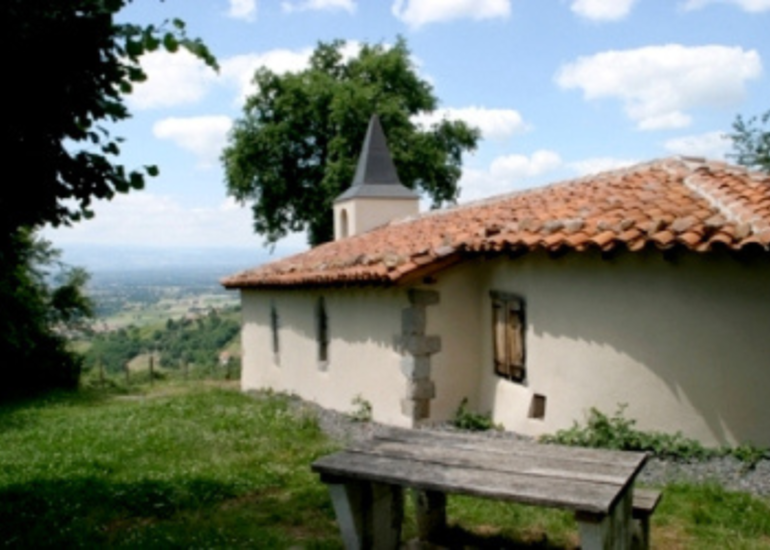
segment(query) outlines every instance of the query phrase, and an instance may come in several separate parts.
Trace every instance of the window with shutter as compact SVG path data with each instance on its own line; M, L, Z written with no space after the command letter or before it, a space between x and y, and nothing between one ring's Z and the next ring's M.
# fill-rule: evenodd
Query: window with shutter
M519 296L502 292L492 291L490 294L492 302L492 323L494 365L495 373L508 379L520 382L525 378L525 365L524 332L525 328L524 311L524 300Z

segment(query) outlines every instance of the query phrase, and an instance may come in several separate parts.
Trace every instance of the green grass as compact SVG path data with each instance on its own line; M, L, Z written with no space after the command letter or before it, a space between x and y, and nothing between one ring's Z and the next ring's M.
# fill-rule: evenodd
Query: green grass
M0 547L27 548L292 548L341 548L341 543L326 488L308 468L313 459L337 448L319 430L314 419L293 413L285 397L266 395L256 399L239 393L233 385L163 382L150 389L143 385L120 395L90 391L0 406ZM714 485L670 485L664 489L664 499L653 518L653 548L770 548L770 502L744 494L725 491ZM452 542L481 547L573 548L578 544L575 524L570 513L462 497L449 499ZM408 503L404 538L414 537L414 523Z
M325 489L309 469L310 461L332 449L313 420L294 418L281 398L256 400L231 390L205 389L175 395L173 386L167 388L168 395L151 395L127 399L97 395L59 396L36 402L0 408L0 546L25 547L286 547L296 544L319 548L338 546L332 511Z

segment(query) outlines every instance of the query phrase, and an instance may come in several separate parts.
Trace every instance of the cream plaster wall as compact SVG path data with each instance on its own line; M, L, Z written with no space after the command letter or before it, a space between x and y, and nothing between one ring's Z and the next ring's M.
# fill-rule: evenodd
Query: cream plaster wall
M333 204L335 240L343 239L342 226L343 228L342 215L343 210L347 215L348 236L352 236L369 230L393 220L418 214L419 210L419 199L373 198L369 199L361 198L357 198Z
M629 254L607 261L591 254L573 254L557 259L532 254L516 260L497 259L478 270L479 284L470 287L482 303L480 374L477 407L492 410L494 419L514 431L535 435L571 426L573 420L582 420L591 406L613 413L620 403L627 403L626 417L638 419L638 428L681 432L711 445L749 441L770 445L770 258L742 263L728 256L686 256L668 263L659 253ZM491 307L487 293L492 289L520 294L526 299L527 331L527 378L522 385L493 375L492 362ZM532 396L537 393L547 397L545 420L527 418Z
M371 403L376 420L394 425L410 426L408 418L402 414L400 401L406 394L406 379L400 368L400 356L394 347L394 337L401 332L401 310L409 305L405 290L356 290L330 289L326 291L307 291L293 290L271 291L242 290L243 319L242 336L242 390L267 388L293 393L331 409L347 412L353 411L352 401L358 394ZM316 337L316 304L319 296L324 296L330 337L329 360L323 370L319 367ZM278 363L273 356L270 323L270 301L275 304L279 318L280 355Z
M431 403L431 420L450 419L464 396L474 410L493 413L494 420L508 429L531 435L554 432L584 418L591 406L610 413L621 403L627 403L626 417L637 419L639 428L683 433L711 445L751 441L770 446L770 257L743 262L726 255L689 255L667 262L658 252L626 254L607 261L595 254L569 254L557 259L534 253L516 259L472 260L438 275L436 283L420 287L440 293L440 303L427 306L427 335L441 336L441 351L431 357L431 376L437 392ZM350 411L352 399L359 394L373 404L375 420L397 425L410 425L400 406L408 388L393 338L402 331L401 311L409 306L406 289L330 289L323 291L243 291L243 389L268 387L291 392L335 410ZM526 302L526 380L519 385L493 374L490 289L522 295ZM328 371L319 371L315 335L315 304L318 296L325 296L331 339ZM270 347L269 300L274 300L280 316L281 365L274 364ZM534 393L547 397L545 419L527 418Z
M427 335L441 335L441 351L431 357L431 377L435 384L436 396L431 402L431 421L443 421L453 418L463 398L467 398L470 410L479 410L480 359L482 352L482 313L484 301L479 300L481 279L477 272L483 264L472 260L441 275L438 284L423 287L440 293L439 303L427 307Z

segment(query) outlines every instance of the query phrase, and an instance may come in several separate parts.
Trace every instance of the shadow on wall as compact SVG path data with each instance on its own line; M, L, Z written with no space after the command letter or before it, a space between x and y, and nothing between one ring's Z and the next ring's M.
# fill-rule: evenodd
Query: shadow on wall
M725 444L734 439L764 444L770 443L770 292L770 256L739 260L727 254L704 256L686 255L665 261L658 251L622 255L612 260L602 260L596 255L570 255L554 260L541 256L525 262L513 262L510 267L521 281L536 281L538 288L546 289L548 307L537 303L537 293L529 300L531 329L537 339L563 338L575 344L576 354L566 354L558 360L560 368L573 368L589 375L580 381L588 396L602 386L619 389L617 402L629 402L628 417L639 417L638 411L665 423L665 409L653 410L657 399L662 405L665 395L652 395L650 373L667 387L671 394L668 398L689 404L706 423L714 438ZM593 364L595 346L612 348L604 357L628 356L630 368L620 369L608 363ZM688 422L680 418L671 423L675 430ZM620 373L628 380L611 380ZM649 410L640 410L639 403L645 403ZM646 366L641 373L638 364Z
M368 288L362 289L338 289L333 288L321 290L293 290L271 291L255 293L261 303L269 308L271 303L275 304L281 330L288 330L309 342L314 342L318 338L319 301L322 297L328 325L327 329L330 340L344 341L348 345L374 345L379 348L393 349L395 336L401 331L400 322L401 310L409 306L406 290Z

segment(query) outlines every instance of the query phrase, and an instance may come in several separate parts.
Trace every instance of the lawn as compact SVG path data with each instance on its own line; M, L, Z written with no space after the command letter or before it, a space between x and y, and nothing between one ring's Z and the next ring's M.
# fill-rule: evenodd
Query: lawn
M212 548L340 548L341 544L326 489L308 469L313 459L338 447L320 432L313 417L295 412L285 397L268 395L257 398L242 395L231 385L164 383L134 395L84 392L0 406L0 546L19 548L71 547ZM664 500L653 520L653 546L660 548L770 548L770 504L764 500L725 491L713 485L677 485L664 488ZM536 547L543 548L574 547L577 541L574 522L568 513L459 497L450 499L449 516L458 525L455 540L485 547ZM412 536L415 526L407 521L404 536Z

